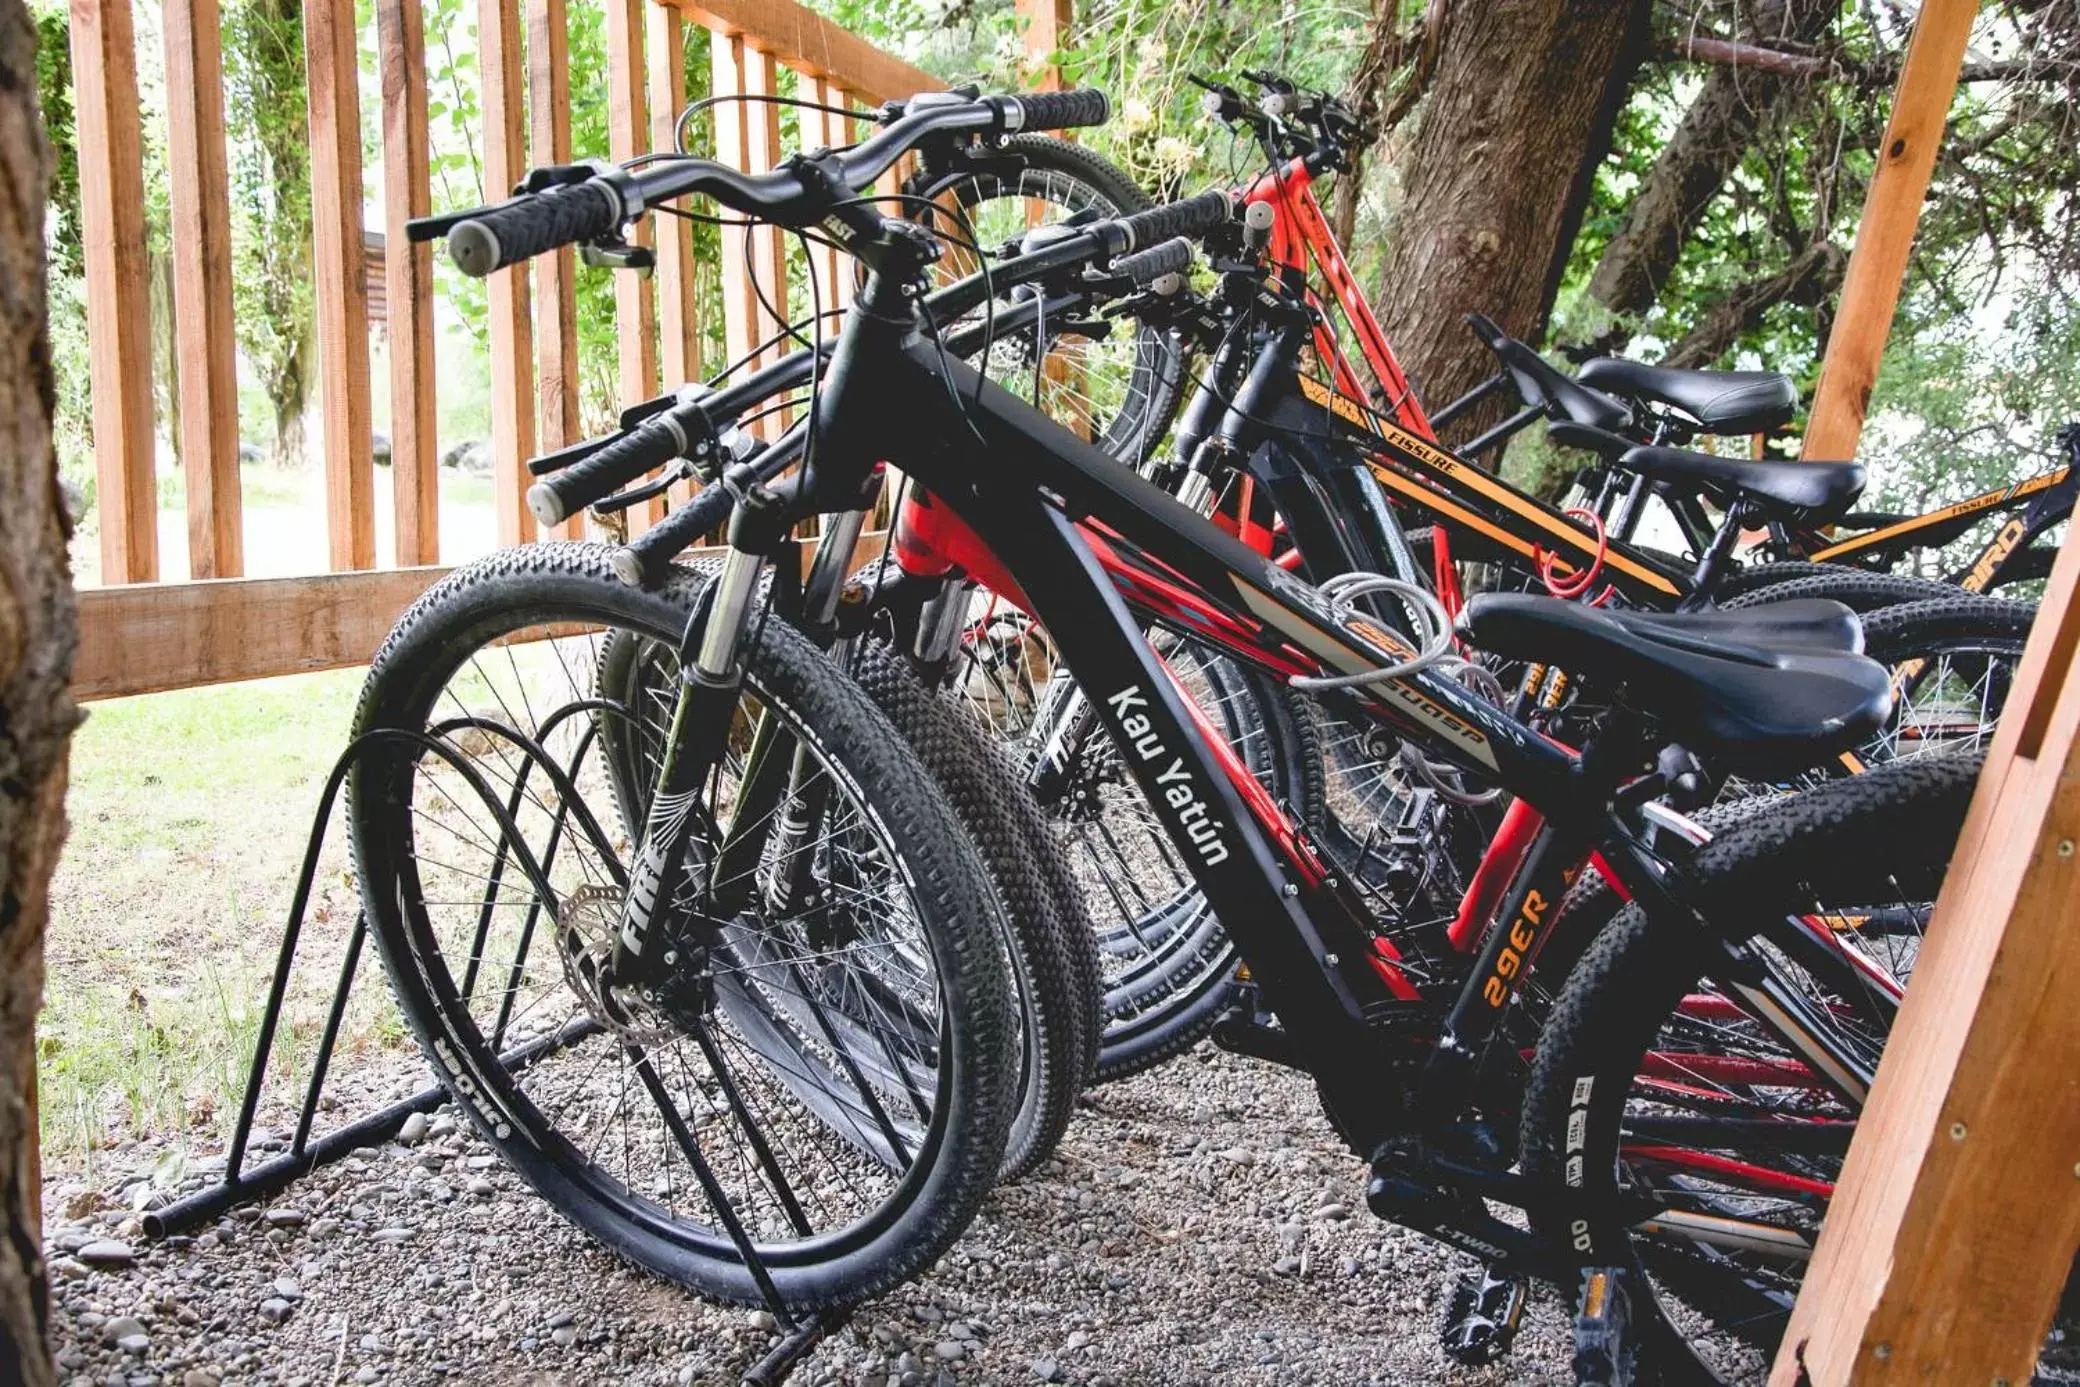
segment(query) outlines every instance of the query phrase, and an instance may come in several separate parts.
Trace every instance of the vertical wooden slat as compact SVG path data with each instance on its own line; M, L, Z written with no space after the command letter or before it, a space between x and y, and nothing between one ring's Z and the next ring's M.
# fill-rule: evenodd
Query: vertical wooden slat
M525 262L494 273L487 281L494 457L494 504L500 545L525 543L534 537L535 525L524 499L528 483L523 464L535 451L532 333L529 310L529 265ZM484 196L493 202L507 196L526 171L526 157L518 0L478 0L478 31L481 101L485 125Z
M790 306L785 257L786 233L777 226L761 226L751 231L750 273L756 278L746 289L752 316L752 341L766 340L786 327ZM770 101L741 103L746 170L759 174L775 167L781 159L781 108ZM771 53L744 43L742 63L743 91L748 96L767 97L778 95L778 63ZM761 365L786 354L787 344L777 344L762 354ZM763 421L770 437L778 435L783 421L776 414Z
M843 287L849 285L849 260L834 248L812 243L809 250L809 265L821 310L827 314L844 307L848 299ZM852 141L851 119L842 115L805 109L801 113L804 148L841 146ZM801 78L800 94L803 99L834 107L847 107L849 95L825 79L806 75ZM837 318L826 318L819 327L826 338L834 333L838 325Z
M1847 271L1804 442L1803 456L1820 459L1850 458L1855 453L1889 333L1938 148L1954 96L1978 0L1926 0L1918 12Z
M669 389L700 378L701 355L695 304L695 279L691 225L682 218L664 215L652 218L657 236L657 287L660 347L658 360L662 384ZM685 22L680 12L667 5L645 2L647 64L652 148L662 150L674 149L676 118L685 104ZM683 504L691 495L692 483L680 483L671 490L672 505Z
M547 450L575 442L580 436L575 297L575 250L569 246L535 258L539 447ZM529 0L527 54L532 163L563 164L571 160L570 94L566 0ZM586 522L582 512L554 527L558 538L579 538Z
M102 575L105 583L150 582L157 578L157 522L149 303L141 288L147 279L139 102L130 0L71 0L71 52L76 84L77 122Z
M644 151L648 123L643 50L643 14L649 0L605 0L609 79L608 156L621 163ZM623 406L657 394L657 319L650 278L627 272L615 274L618 395ZM625 513L631 533L638 533L662 517L662 497L639 504ZM653 245L652 217L642 218L634 232L637 245Z
M1027 61L1030 87L1045 91L1061 90L1065 84L1059 68L1046 60L1050 55L1066 47L1073 16L1073 0L1016 0L1016 14L1024 22L1023 47Z
M190 576L196 579L239 576L242 572L241 496L227 156L224 125L220 22L217 0L168 0L164 7L175 332L182 459L185 473Z
M719 233L726 365L743 359L756 341L757 306L749 285L747 248L750 238L742 228L724 226ZM746 91L746 69L752 57L742 38L711 31L711 97L723 99ZM744 102L720 99L711 109L717 159L743 171L752 168L748 146L748 124Z
M379 68L382 96L385 238L385 311L390 353L391 458L397 558L400 567L439 562L438 465L432 246L408 242L405 221L430 212L430 153L422 11L419 0L378 0Z
M333 570L373 568L375 559L367 310L363 266L362 190L357 41L354 0L311 0L304 12L314 234L313 266L330 560Z

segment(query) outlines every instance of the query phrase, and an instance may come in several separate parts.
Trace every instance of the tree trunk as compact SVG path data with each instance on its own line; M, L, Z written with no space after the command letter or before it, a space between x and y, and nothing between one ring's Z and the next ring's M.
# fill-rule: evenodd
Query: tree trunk
M1512 333L1536 342L1543 336L1562 270L1582 218L1595 169L1607 151L1613 124L1646 48L1649 0L1459 0L1444 6L1436 67L1399 171L1402 196L1387 239L1385 268L1376 308L1397 353L1433 409L1494 373L1493 358L1461 323L1464 312L1484 311Z
M63 802L69 738L78 718L68 688L75 641L73 592L65 544L67 537L51 430L56 395L47 335L46 271L43 242L48 155L37 106L36 33L22 0L0 0L0 1382L47 1387L56 1380L47 1349L48 1287L41 1251L35 1084L34 1022L43 989L42 945L51 872L64 834Z
M1625 221L1600 258L1589 283L1588 296L1610 316L1590 344L1601 353L1619 350L1630 338L1640 317L1651 309L1711 202L1746 154L1773 109L1798 81L1754 69L1719 67L1708 76L1627 209ZM1744 33L1753 40L1809 42L1821 36L1841 9L1840 0L1760 0Z

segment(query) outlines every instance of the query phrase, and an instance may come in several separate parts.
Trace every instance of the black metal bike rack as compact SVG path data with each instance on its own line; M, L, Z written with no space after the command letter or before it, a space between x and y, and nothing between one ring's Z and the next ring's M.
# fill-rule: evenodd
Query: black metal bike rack
M344 781L360 758L377 744L402 743L441 758L471 782L498 821L501 839L489 890L497 890L508 845L537 892L536 912L553 899L544 864L537 862L512 821L512 809L502 807L478 774L444 736L402 729L381 729L359 736L344 749L327 778L311 828L221 1181L143 1216L144 1233L155 1240L187 1232L238 1207L274 1196L304 1176L355 1151L394 1137L412 1114L431 1112L449 1101L449 1091L439 1083L315 1137L312 1129L367 937L367 917L358 909L287 1152L248 1167L246 1155L323 847ZM744 1387L779 1387L818 1344L850 1319L854 1307L840 1307L798 1317L784 1304L726 1196L712 1177L689 1129L686 1149L708 1202L761 1289L766 1310L782 1333L779 1341L741 1376ZM572 770L560 768L537 740L483 719L465 718L435 727L436 734L464 725L505 738L546 771L562 792L545 855L552 859L575 794L573 775L595 732L589 728L571 758ZM589 1017L500 1052L500 1062L515 1072L606 1029ZM543 723L541 738L564 716L613 706L586 702L570 704ZM532 917L512 968L519 972L532 936ZM524 775L512 794L515 806L525 786ZM503 1036L505 1016L501 1015L494 1044Z

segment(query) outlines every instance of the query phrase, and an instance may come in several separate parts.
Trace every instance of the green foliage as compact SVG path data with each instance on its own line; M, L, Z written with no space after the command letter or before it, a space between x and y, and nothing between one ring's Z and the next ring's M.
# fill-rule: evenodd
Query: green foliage
M46 129L52 162L47 211L49 251L53 276L79 276L82 268L79 179L67 8L60 0L34 0L29 9L37 34L38 99Z
M270 431L277 463L300 462L303 416L313 364L312 216L301 0L234 0L224 12L224 72L233 218L234 308L240 348L258 378L273 412Z

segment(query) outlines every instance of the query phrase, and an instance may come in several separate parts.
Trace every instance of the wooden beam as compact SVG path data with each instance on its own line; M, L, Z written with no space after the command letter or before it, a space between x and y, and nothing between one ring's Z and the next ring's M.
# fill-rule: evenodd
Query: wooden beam
M529 309L529 262L495 272L487 281L492 408L494 504L498 542L504 547L532 541L536 524L524 501L529 481L524 462L536 452L531 324ZM478 0L477 13L481 101L485 126L483 195L488 202L506 198L525 173L527 164L521 60L521 22L517 0Z
M392 481L397 563L409 566L434 564L439 561L437 397L432 245L410 243L405 231L406 220L430 213L430 145L422 11L419 0L378 0L376 8L382 105L384 200L384 314L389 342Z
M246 579L86 589L79 594L79 650L73 668L73 693L80 699L99 699L366 664L405 608L449 569L418 567L279 579ZM887 535L878 531L862 535L854 551L853 566L880 552ZM690 550L683 563L721 556L723 549ZM813 543L802 548L805 566L814 553Z
M661 215L651 218L657 237L657 282L661 384L670 389L701 378L701 346L695 296L696 280L691 224L679 216ZM686 21L680 11L662 3L646 5L645 21L652 148L662 150L675 149L677 116L685 104ZM693 483L681 482L673 486L669 500L676 506L690 499Z
M369 347L363 267L363 199L357 35L354 0L310 0L304 10L313 223L313 271L330 565L334 570L367 569L375 565L372 433L370 418Z
M2072 654L2080 635L2080 546L2067 546L2058 559L1903 1003L1847 1159L1771 1379L1772 1385L2028 1382L2080 1242L2080 1013L2070 1000L2080 981L2080 681Z
M189 575L194 578L234 577L243 572L239 437L227 151L224 122L220 21L218 0L167 0L163 10L166 67L175 345L189 545Z
M580 438L574 249L567 246L535 258L538 427L537 446L547 451L575 442ZM537 164L569 164L572 151L567 0L527 0L528 105L531 118L531 161ZM580 538L585 530L583 511L554 527L557 538Z
M147 275L140 113L131 0L72 0L70 7L71 52L75 79L84 262L88 307L91 388L102 577L104 583L153 582L157 577L157 502L149 304L143 289Z
M622 163L647 149L648 124L643 45L643 22L648 0L605 0L609 90L608 133L610 159ZM617 336L617 383L620 402L624 407L657 394L657 318L651 278L633 273L617 273L614 278ZM657 497L624 511L631 534L639 533L663 517L662 497ZM653 246L652 217L645 217L635 227L635 244Z
M1851 256L1804 443L1803 456L1819 459L1850 458L1855 453L1908 264L1916 229L1978 4L1976 0L1925 0L1918 14Z
M81 591L79 612L80 644L72 675L77 698L104 698L338 667L367 662L405 607L447 570L420 567L292 578L223 580Z
M1029 86L1044 91L1061 90L1066 85L1059 67L1050 61L1051 55L1067 47L1073 18L1073 0L1017 0L1016 13L1024 25L1023 44Z
M791 0L671 0L690 18L719 34L754 40L759 47L798 72L829 80L874 103L943 88L945 83L878 48Z

